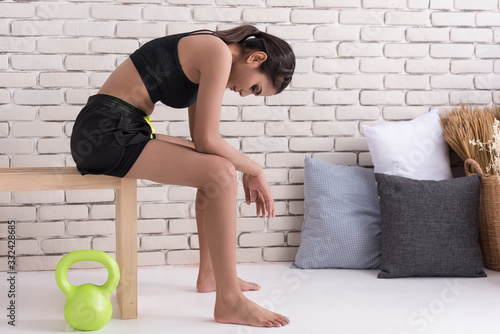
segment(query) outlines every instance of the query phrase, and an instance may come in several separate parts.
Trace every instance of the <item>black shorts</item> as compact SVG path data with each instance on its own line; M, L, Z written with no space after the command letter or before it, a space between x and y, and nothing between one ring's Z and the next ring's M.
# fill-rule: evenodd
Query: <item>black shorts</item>
M153 129L145 118L147 114L137 107L121 99L106 94L99 94L90 97L86 105L77 116L71 135L71 153L78 169L81 174L100 174L123 177L127 174L150 139L154 138Z

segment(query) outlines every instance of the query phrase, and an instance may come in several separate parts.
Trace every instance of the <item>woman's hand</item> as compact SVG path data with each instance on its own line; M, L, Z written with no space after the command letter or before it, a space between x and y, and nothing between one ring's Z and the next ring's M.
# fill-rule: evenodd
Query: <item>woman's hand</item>
M266 211L268 217L275 217L274 206L274 201L271 194L270 190L264 174L262 170L258 175L243 174L243 185L245 193L245 197L247 205L250 205L251 201L255 201L256 205L257 216L266 217Z

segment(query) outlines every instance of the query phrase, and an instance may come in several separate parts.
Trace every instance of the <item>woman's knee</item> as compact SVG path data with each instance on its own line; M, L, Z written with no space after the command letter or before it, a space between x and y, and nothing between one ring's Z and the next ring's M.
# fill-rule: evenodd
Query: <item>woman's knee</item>
M222 189L227 190L232 188L236 189L237 183L237 173L235 168L233 164L228 160L222 157L216 156L212 156L206 167L206 180L205 185L201 188L206 192L213 192L217 190L217 189L222 190Z

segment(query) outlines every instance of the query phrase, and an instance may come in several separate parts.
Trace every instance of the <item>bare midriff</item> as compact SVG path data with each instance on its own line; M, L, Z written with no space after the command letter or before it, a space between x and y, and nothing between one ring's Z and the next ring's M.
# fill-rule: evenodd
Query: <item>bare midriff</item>
M130 58L128 58L122 63L121 63L109 77L98 92L98 94L106 94L114 96L126 101L136 106L141 109L147 114L149 115L153 112L154 104L151 100L148 92L139 74Z

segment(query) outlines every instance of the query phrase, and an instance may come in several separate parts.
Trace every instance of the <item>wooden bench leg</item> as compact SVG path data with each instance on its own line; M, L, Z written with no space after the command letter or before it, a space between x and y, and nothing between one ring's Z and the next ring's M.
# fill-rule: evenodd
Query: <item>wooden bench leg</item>
M137 181L134 179L127 179L123 178L121 182L121 188L116 190L116 257L120 270L121 278L117 290L117 298L121 313L121 319L137 319Z

